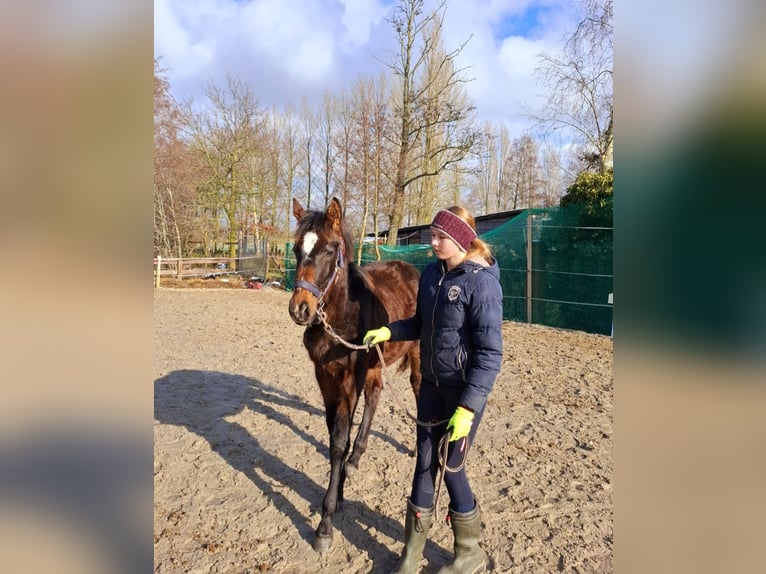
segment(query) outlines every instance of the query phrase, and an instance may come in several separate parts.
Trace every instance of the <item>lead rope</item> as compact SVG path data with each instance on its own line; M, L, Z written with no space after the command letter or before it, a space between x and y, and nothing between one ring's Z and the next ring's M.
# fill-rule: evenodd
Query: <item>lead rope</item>
M364 350L369 352L371 346L354 344L347 341L337 334L327 320L326 315L323 309L323 302L321 300L316 312L325 330L334 340L350 349L357 350ZM421 421L411 414L407 408L402 402L398 393L393 392L393 396L396 402L409 418L418 425L425 427L434 427L446 423L449 419L433 422L427 422ZM386 364L379 343L374 346L381 363L384 374L387 372L388 368Z
M440 440L437 451L438 459L438 475L435 490L433 512L437 514L438 503L444 478L446 472L458 472L463 469L466 463L468 452L468 438L463 439L464 443L461 448L463 455L457 467L449 467L447 463L449 448L449 439L451 434L448 429ZM320 320L326 332L337 342L352 350L365 350L369 352L370 346L350 343L337 334L327 320L326 314L323 309L324 301L320 300L316 313ZM399 394L394 391L392 394L398 405L413 422L420 426L430 428L439 426L449 421L449 419L432 422L421 421L411 414L401 400ZM380 360L384 374L389 370L384 360L380 343L374 346Z

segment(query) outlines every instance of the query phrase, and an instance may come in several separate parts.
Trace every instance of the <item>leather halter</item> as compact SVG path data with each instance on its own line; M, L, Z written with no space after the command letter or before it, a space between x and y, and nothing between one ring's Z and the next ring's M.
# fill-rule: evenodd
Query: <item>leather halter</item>
M296 280L295 285L296 288L302 288L313 294L318 300L320 304L323 303L323 296L329 291L337 277L338 271L344 267L344 259L343 254L344 248L344 244L341 240L339 247L336 263L333 272L324 289L320 291L319 287L314 284L304 280Z

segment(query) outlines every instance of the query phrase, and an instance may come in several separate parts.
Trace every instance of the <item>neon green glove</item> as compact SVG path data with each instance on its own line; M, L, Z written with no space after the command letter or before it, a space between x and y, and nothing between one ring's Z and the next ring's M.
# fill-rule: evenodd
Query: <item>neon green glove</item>
M447 429L452 429L451 431L450 442L456 441L467 436L470 431L474 417L474 413L461 406L458 406L447 424Z
M391 338L391 332L389 328L385 326L376 329L370 330L365 333L363 340L363 344L369 346L375 345L387 341Z

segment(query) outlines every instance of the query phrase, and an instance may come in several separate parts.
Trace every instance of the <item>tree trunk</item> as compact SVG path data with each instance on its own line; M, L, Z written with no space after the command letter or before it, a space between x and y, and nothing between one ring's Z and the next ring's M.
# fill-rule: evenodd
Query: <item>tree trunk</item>
M613 113L610 115L608 125L604 135L605 146L600 165L600 171L603 173L610 169L613 169Z

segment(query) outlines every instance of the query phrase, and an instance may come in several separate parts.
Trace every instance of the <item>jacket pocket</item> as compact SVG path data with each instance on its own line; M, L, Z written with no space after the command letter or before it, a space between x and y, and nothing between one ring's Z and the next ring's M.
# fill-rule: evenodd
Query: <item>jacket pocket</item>
M463 344L461 344L458 349L457 357L458 365L462 378L463 382L467 382L467 366L468 354Z

